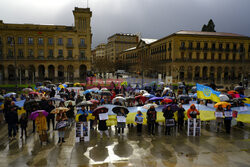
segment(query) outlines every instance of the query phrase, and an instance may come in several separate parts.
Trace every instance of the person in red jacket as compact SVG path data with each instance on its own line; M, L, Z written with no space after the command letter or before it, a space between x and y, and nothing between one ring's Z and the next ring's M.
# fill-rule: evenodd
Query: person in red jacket
M192 104L188 110L187 113L188 118L196 118L198 114L199 115L200 114L198 110L196 108L194 104Z

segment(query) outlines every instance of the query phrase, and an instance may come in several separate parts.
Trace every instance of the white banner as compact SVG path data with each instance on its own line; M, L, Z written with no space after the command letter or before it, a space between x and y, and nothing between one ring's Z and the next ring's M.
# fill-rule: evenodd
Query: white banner
M108 120L108 113L103 113L99 114L99 119L102 120Z
M124 116L117 116L117 122L126 122L126 117Z
M218 118L223 118L223 112L215 112L215 117Z

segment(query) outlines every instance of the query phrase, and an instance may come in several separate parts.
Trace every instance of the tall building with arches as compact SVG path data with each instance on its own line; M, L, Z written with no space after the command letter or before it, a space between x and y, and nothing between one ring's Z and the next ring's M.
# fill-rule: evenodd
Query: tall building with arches
M92 13L89 8L80 8L76 7L73 11L74 19L74 26L50 25L20 24L7 24L0 20L0 83L10 83L15 81L15 77L17 73L17 80L20 80L24 83L29 83L38 81L49 80L54 82L77 81L85 81L87 74L87 72L91 70L91 52L92 34L90 25L91 21Z

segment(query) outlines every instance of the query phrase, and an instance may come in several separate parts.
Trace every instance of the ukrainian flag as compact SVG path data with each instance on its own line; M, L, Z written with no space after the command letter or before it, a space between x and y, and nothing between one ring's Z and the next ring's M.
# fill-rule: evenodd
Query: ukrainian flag
M202 85L197 83L196 85L197 91L197 97L201 99L209 99L216 102L220 102L220 97L219 99L220 92L216 91L211 88L207 86Z

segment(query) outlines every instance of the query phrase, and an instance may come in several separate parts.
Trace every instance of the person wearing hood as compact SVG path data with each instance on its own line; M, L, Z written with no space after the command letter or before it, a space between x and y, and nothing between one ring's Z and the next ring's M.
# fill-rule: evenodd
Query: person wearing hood
M166 122L166 126L165 135L170 135L171 127L174 126L174 122L173 115L174 117L174 111L172 110L170 105L169 105L165 108L164 108L162 112L163 112L163 116L165 117ZM169 124L172 123L173 123L173 124Z
M148 131L149 134L155 135L155 126L157 117L157 113L154 106L153 105L148 109L147 113L147 117Z
M195 118L196 120L197 116L198 115L200 114L198 110L196 109L195 104L191 104L191 105L187 112L187 115L189 119Z

